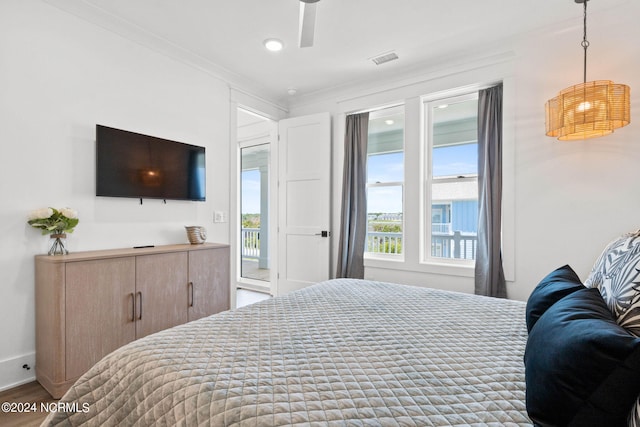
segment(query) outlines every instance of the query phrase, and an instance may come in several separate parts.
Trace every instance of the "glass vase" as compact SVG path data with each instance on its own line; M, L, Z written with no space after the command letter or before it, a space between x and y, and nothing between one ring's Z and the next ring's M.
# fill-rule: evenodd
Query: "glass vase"
M48 252L48 255L64 255L68 254L68 250L66 248L66 234L62 233L50 234L51 242L51 246Z

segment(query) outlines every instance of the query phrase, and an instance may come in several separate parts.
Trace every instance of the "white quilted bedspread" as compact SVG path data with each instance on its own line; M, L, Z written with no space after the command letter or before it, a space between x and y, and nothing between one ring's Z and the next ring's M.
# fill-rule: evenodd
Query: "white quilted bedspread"
M80 411L51 413L44 425L92 425L273 426L296 425L403 426L532 425L526 414L523 356L527 336L524 317L525 303L386 283L339 279L312 286L301 291L186 324L140 339L110 354L84 375L62 399Z

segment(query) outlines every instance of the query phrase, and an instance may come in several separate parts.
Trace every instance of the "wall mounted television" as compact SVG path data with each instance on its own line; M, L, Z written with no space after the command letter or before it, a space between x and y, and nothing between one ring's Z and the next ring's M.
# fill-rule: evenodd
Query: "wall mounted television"
M96 125L96 196L140 198L150 198L170 200L206 201L205 147L197 146L99 125Z

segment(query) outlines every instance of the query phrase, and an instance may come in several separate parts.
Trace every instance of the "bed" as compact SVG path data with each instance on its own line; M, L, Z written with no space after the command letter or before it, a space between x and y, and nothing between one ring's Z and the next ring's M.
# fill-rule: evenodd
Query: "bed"
M371 281L335 279L283 296L205 318L140 339L113 352L88 371L62 398L59 412L50 414L44 425L167 425L262 426L313 425L450 426L474 425L531 426L525 404L525 374L523 359L527 338L525 303L417 287Z

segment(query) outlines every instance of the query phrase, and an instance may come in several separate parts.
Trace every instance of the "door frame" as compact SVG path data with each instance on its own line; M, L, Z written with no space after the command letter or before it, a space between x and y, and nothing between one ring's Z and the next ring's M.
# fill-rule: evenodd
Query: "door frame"
M236 167L232 172L231 201L230 228L232 247L231 265L232 275L232 307L236 307L236 288L244 288L274 295L275 285L274 276L277 264L277 252L276 248L278 204L277 195L277 174L278 170L277 163L277 135L278 121L252 109L237 104L232 110L235 119L232 127L235 132L234 143L231 148L231 164ZM242 271L241 267L242 259L240 252L242 243L241 238L241 165L242 157L240 151L244 148L268 143L270 148L269 163L269 239L268 243L269 247L271 278L270 282L241 277ZM237 114L239 110L261 117L267 124L269 130L249 136L238 135Z
M272 123L270 135L271 140L270 149L271 166L270 227L271 294L273 297L277 292L279 259L277 246L279 235L278 230L280 197L278 188L280 147L278 135L280 121L289 118L289 111L277 105L260 98L253 97L245 92L230 87L229 122L229 157L230 161L229 206L228 226L224 224L228 231L231 248L230 259L230 298L231 308L236 308L237 304L236 290L246 285L240 282L240 233L241 224L240 217L240 195L239 191L240 173L240 150L238 142L238 122L237 113L240 109L264 118ZM330 242L329 249L329 270L331 270L333 248ZM327 142L332 147L332 137L330 129ZM329 190L332 195L332 183L333 179L330 174ZM327 225L331 231L331 224ZM329 222L332 222L330 213Z

